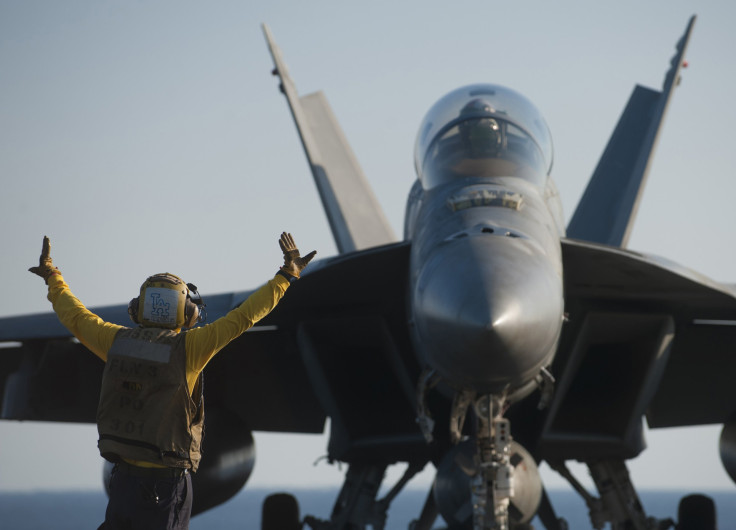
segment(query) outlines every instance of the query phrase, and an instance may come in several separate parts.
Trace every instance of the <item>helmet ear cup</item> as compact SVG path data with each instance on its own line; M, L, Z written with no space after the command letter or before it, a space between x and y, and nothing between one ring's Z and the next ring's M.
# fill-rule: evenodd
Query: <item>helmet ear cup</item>
M128 313L132 321L136 324L140 324L138 316L139 302L139 297L135 297L129 302L128 309Z
M199 318L199 307L187 296L184 312L185 320L184 327L191 328L198 322Z

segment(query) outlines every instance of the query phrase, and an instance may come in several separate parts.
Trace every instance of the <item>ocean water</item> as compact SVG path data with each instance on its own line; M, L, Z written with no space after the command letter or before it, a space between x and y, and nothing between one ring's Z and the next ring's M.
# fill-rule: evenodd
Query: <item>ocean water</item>
M60 492L51 491L30 493L0 493L0 530L37 530L44 529L65 530L96 529L103 519L107 500L102 491ZM190 525L190 530L260 530L261 505L264 498L275 491L262 489L245 489L232 499L219 507L193 518ZM426 491L407 489L396 498L390 509L386 530L405 530L413 519L417 518L426 496ZM572 530L592 529L584 502L575 492L563 490L553 490L548 493L559 516L565 517ZM292 490L299 502L302 516L308 514L323 518L329 517L337 493L335 489ZM675 517L679 500L687 492L677 491L641 491L640 497L647 514L661 518ZM736 529L736 492L703 492L712 496L716 503L720 530ZM443 527L439 519L435 527ZM536 529L544 528L537 521Z

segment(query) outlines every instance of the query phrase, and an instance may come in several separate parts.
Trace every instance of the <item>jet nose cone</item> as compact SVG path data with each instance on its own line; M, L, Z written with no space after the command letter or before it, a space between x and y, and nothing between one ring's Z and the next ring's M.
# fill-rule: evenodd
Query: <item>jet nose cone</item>
M463 239L443 246L424 265L415 284L412 302L419 347L427 363L457 386L470 387L481 393L496 393L509 385L513 388L526 382L551 360L562 323L562 284L553 262L531 242L494 236L486 237L481 236Z

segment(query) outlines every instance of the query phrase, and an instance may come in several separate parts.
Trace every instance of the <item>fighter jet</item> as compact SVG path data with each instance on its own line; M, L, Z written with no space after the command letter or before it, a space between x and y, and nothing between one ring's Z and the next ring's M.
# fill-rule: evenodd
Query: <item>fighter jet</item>
M736 390L728 377L736 365L731 352L736 341L736 291L668 261L626 249L659 131L680 73L695 17L691 18L659 91L637 86L567 228L552 175L552 136L538 108L519 92L497 84L464 85L439 99L420 124L414 151L417 180L408 195L403 239L394 236L322 92L300 97L268 27L263 28L283 94L294 118L339 254L315 263L269 316L218 354L205 371L207 434L201 468L195 475L195 514L224 502L244 486L254 465L253 431L321 433L329 417L328 460L347 464L346 478L328 520L299 516L292 496L276 494L265 501L262 529L383 529L391 502L413 476L430 464L438 473L411 528L429 530L440 516L448 528L523 529L536 517L547 530L566 528L546 493L536 466L545 460L585 498L594 528L635 529L668 528L675 523L646 515L625 464L644 450L643 421L651 428L722 423L721 452L725 468L736 481ZM0 319L0 341L18 343L2 350L0 373L3 419L94 422L103 364L70 337L53 313ZM679 528L715 528L712 501L692 495L681 502ZM244 300L249 293L236 292L207 298L209 319L217 318ZM573 459L587 464L598 491L588 493L565 464ZM381 498L377 498L388 465L408 463L404 476ZM92 309L105 320L126 324L128 304Z

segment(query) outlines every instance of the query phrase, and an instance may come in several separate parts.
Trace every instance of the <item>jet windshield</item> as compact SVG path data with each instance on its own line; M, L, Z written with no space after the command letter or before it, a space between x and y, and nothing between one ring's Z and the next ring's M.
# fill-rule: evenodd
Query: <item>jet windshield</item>
M494 85L473 85L455 90L438 101L430 110L422 123L415 147L415 164L417 172L425 188L429 188L458 177L472 177L515 176L524 178L541 185L550 171L552 162L552 144L547 125L533 104L519 94L509 89Z

